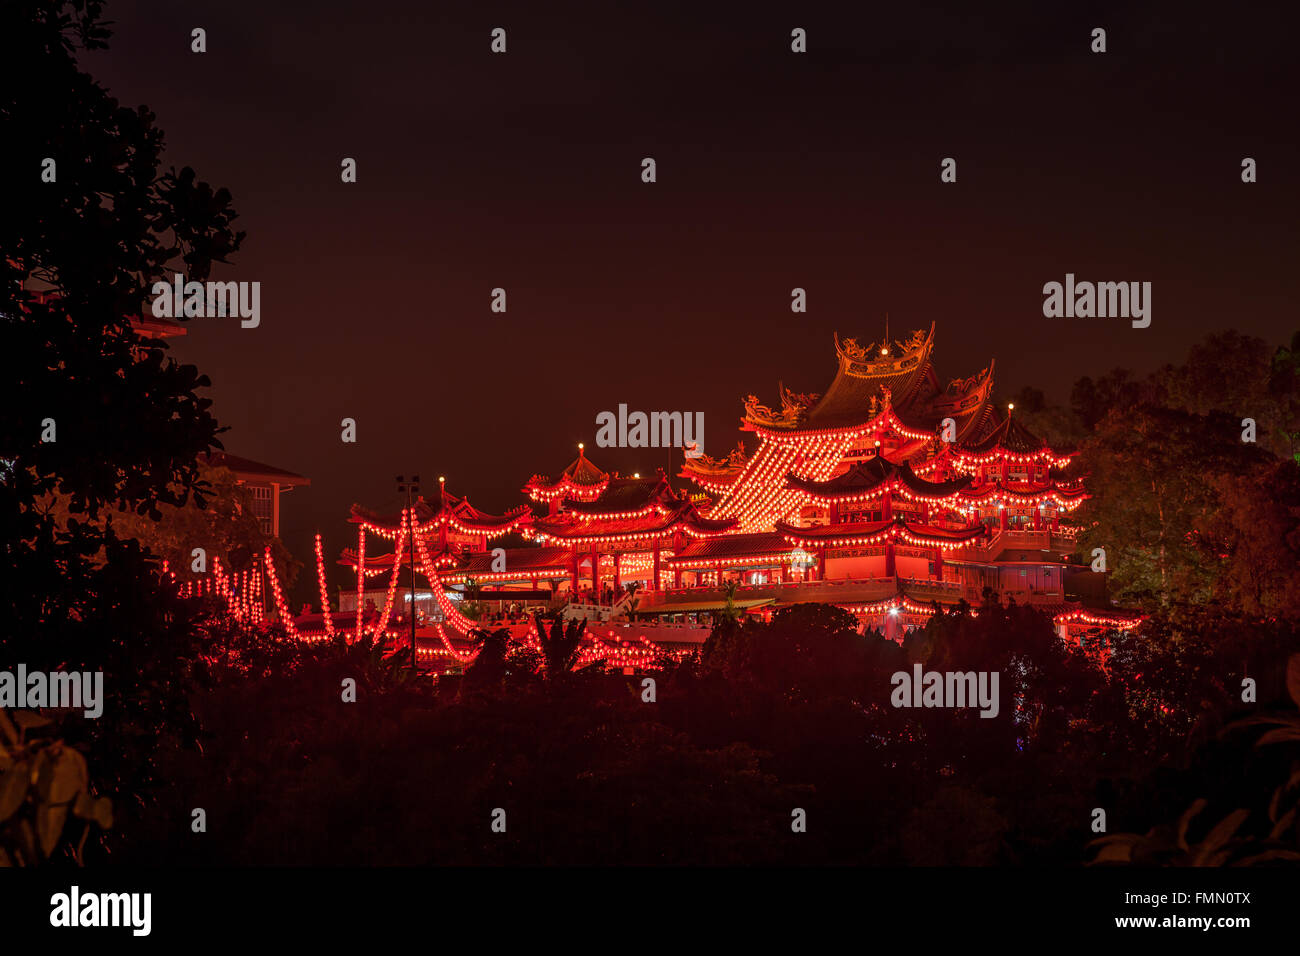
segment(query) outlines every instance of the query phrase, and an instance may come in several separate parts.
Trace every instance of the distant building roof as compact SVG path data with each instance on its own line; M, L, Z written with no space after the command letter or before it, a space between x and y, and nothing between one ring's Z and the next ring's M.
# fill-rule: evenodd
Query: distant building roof
M146 338L163 338L187 335L187 330L184 325L172 319L155 317L149 314L142 314L132 319L132 325L137 334Z
M298 474L273 466L224 452L219 451L200 455L201 459L211 466L228 468L241 480L264 481L289 486L310 486L310 479Z

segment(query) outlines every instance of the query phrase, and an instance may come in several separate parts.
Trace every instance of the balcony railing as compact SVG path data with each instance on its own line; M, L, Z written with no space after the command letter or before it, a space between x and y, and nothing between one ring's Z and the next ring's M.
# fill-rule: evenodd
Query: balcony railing
M997 531L986 543L968 545L964 550L965 554L978 560L989 560L1006 550L1036 550L1068 553L1075 548L1075 535L1073 529L1062 529L1056 530L1046 529L1032 530L1008 529Z

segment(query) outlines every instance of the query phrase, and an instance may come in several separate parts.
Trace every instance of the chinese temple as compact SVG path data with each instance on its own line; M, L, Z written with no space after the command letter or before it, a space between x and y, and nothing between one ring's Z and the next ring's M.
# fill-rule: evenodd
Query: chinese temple
M740 428L750 436L725 458L687 457L679 475L620 476L603 470L579 446L577 458L558 474L534 474L521 489L530 502L500 515L484 512L444 490L400 513L384 515L353 506L359 544L341 557L358 582L340 596L337 625L326 610L327 628L400 634L391 624L415 612L420 653L468 660L469 634L478 625L512 627L529 643L538 637L525 612L546 609L589 620L590 654L631 666L650 657L699 646L719 613L766 616L783 607L808 602L836 604L896 640L943 607L981 604L987 595L1044 609L1067 641L1136 623L1136 617L1105 608L1103 578L1072 558L1074 535L1059 520L1088 497L1070 454L1052 449L1015 418L1014 407L996 408L992 401L993 363L969 378L941 382L931 364L935 335L931 329L865 346L835 336L835 374L822 394L802 394L778 385L777 408L747 397ZM397 608L399 572L414 565L428 587L422 594L412 585ZM325 605L324 570L318 566Z

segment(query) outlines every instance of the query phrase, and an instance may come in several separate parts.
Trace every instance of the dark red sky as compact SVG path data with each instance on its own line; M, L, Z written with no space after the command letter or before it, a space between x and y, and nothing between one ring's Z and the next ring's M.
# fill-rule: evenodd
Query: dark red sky
M208 373L227 450L307 474L314 485L285 499L285 542L302 559L317 528L332 554L345 545L347 504L395 505L394 474L416 471L494 510L517 504L529 474L564 467L603 409L704 410L707 452L731 448L745 393L775 403L778 378L797 390L822 391L834 370L832 333L878 339L887 311L896 336L936 321L940 376L972 375L995 356L1001 390L1033 384L1064 400L1074 379L1122 365L1142 371L1179 358L1209 331L1232 327L1280 343L1295 330L1300 177L1294 16L1235 4L1218 7L996 3L951 16L844 3L339 3L163 2L109 2L116 33L110 49L82 61L124 103L149 105L167 134L169 160L232 190L248 237L236 263L214 277L262 282L262 326L248 331L229 319L195 319L173 353ZM1041 287L1069 271L1081 279L1153 282L1153 325L1141 331L1118 319L1044 319ZM593 451L598 464L631 472L667 463L664 452ZM809 290L808 315L789 312L793 286ZM1107 28L1109 53L1088 52L1092 27ZM340 183L341 157L358 159L359 183ZM1240 183L1241 157L1259 161L1259 183ZM509 53L489 53L489 31L507 29ZM508 290L508 314L488 311L493 286ZM809 53L789 52L790 29L808 30ZM958 183L940 184L939 161L957 158ZM359 443L341 444L339 420L357 419ZM208 30L208 53L188 52L194 26ZM640 182L642 157L658 160L658 183Z

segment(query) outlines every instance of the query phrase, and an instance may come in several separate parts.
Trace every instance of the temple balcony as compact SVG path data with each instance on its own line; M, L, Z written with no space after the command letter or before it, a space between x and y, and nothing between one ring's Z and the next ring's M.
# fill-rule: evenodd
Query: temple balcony
M1035 550L1059 553L1071 553L1075 547L1075 535L1072 529L1053 530L1045 528L1038 530L997 530L986 543L969 545L959 551L956 557L980 561L992 561L1006 551L1019 550Z
M968 587L961 582L907 577L882 577L865 579L837 579L775 584L746 585L737 588L735 600L771 599L778 605L810 602L841 604L873 603L898 595L900 585L913 600L925 602L931 600L952 603L967 595ZM673 613L673 605L711 601L725 601L725 591L723 587L709 586L673 588L647 595L636 609L638 614L651 613Z

